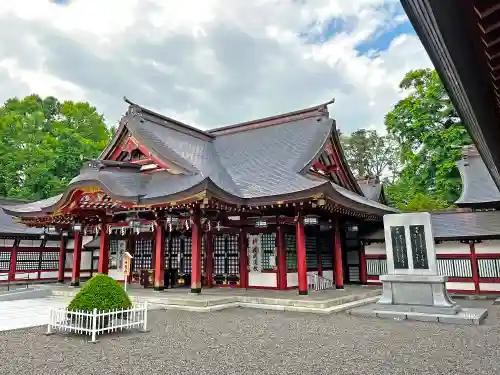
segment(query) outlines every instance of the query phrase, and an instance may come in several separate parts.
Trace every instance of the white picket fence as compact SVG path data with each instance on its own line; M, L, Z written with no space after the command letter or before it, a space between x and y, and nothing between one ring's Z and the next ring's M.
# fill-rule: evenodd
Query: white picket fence
M313 274L309 274L308 277L308 282L309 290L314 290L316 291L330 289L335 289L335 284L333 281L323 277L315 273Z
M70 311L66 308L58 309L51 309L47 329L47 335L53 334L57 331L68 333L73 333L91 336L91 342L97 342L97 336L106 333L114 332L132 329L138 329L146 333L147 329L148 306L147 301L142 304L135 304L131 309L122 309L106 311L99 311L95 308L92 312L78 311Z

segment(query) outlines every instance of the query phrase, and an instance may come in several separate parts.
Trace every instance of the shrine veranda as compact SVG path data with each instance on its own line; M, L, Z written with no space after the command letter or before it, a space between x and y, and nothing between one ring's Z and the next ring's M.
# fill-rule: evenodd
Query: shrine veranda
M329 116L326 103L316 107L208 131L202 131L127 101L130 107L122 119L116 135L98 159L88 161L62 194L42 201L3 206L5 219L18 216L20 222L11 223L11 234L5 228L0 251L0 282L16 282L25 280L70 282L74 286L95 273L107 274L121 282L125 280L158 290L173 287L186 287L199 294L203 288L222 287L284 290L297 288L300 295L308 294L311 275L316 274L331 282L335 288L343 288L346 283L374 284L385 271L385 248L380 233L383 214L399 212L386 204L382 186L376 181L355 179L348 167L342 152L335 123ZM500 230L491 225L480 230L471 226L471 215L476 222L500 222L497 211L482 212L471 208L468 213L459 211L433 215L436 225L448 227L448 233L437 237L438 270L451 278L447 289L467 293L500 293L500 254L495 241L500 238ZM125 252L133 256L129 273L124 275L123 262ZM460 202L467 211L467 194L463 194Z

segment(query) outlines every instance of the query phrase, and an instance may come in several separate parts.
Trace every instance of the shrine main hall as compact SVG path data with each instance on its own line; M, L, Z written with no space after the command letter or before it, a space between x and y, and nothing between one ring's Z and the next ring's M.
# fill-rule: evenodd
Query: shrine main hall
M142 107L125 99L128 107L113 138L98 159L85 162L79 174L68 185L62 194L40 201L3 207L5 213L19 218L22 224L43 229L48 236L72 236L73 249L65 255L63 246L59 266L59 281L65 281L65 265L70 264L71 285L77 286L88 274L82 275L82 268L132 282L162 290L168 287L190 287L192 293L200 293L202 288L223 287L274 289L298 289L299 294L308 294L312 279L340 289L348 282L367 283L366 257L358 234L360 225L379 228L384 214L398 212L385 204L381 184L357 181L349 169L342 151L335 122L329 115L327 107L331 102L298 111L205 131L200 130ZM124 258L132 255L129 274L124 275Z

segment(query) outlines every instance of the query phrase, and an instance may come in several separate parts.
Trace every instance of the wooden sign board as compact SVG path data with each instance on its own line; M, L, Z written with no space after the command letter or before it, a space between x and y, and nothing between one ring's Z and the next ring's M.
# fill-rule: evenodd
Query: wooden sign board
M129 252L125 252L124 254L125 254L123 266L123 271L124 275L129 275L131 270L131 261L133 257Z

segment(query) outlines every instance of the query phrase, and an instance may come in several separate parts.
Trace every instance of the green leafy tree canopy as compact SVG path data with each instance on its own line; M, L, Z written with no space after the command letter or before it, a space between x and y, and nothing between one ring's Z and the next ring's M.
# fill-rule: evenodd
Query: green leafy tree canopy
M30 95L21 100L17 98L10 98L0 109L0 163L0 196L29 199L43 199L62 192L71 179L78 174L84 159L96 158L109 141L112 131L105 126L103 117L96 109L86 102L60 101L53 97L42 98L37 95Z
M341 135L341 141L343 146L344 154L351 169L356 176L361 178L368 177L380 178L385 170L389 171L393 173L397 170L398 160L397 145L392 137L385 135L381 135L375 130L358 129L349 136L345 135Z
M424 196L428 198L426 206L430 205L438 209L453 202L459 197L461 189L461 178L455 163L460 159L462 146L470 144L471 140L467 131L454 108L450 99L436 71L429 69L421 69L408 72L399 86L406 93L406 97L398 102L392 111L386 115L385 122L388 133L394 137L400 146L400 160L402 164L402 168L394 185L387 189L389 199L395 206L402 205L408 207L417 197L421 202Z

